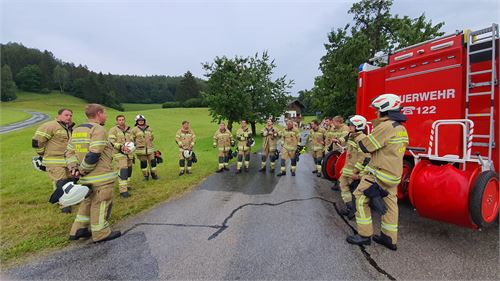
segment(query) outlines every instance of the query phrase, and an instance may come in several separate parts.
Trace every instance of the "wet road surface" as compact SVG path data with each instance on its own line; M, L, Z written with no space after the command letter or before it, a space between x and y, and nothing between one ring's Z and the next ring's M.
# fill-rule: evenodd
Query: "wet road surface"
M0 134L2 134L21 129L25 128L37 123L48 120L50 118L49 115L43 113L35 112L27 112L32 115L31 118L18 122L14 123L4 126L0 126Z
M49 256L39 258L19 267L10 269L4 277L11 279L40 279L63 280L92 279L106 280L137 279L309 279L374 279L378 280L411 279L499 279L499 261L498 224L480 232L419 218L408 203L400 204L400 233L397 253L374 243L366 248L346 244L345 237L353 232L353 223L343 220L336 211L337 205L341 200L339 194L330 190L330 182L318 178L311 173L313 167L312 158L308 155L301 156L296 177L287 176L279 178L274 175L258 173L258 155L253 154L251 172L235 175L233 166L231 171L212 175L190 193L174 201L162 204L150 211L114 226L126 233L121 238L100 244L92 244L87 241L80 241L65 249ZM379 219L374 218L377 232Z

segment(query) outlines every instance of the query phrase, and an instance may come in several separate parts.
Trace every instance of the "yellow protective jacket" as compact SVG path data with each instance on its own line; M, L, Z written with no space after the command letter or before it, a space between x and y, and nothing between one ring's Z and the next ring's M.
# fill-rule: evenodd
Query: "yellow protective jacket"
M403 157L409 142L407 131L401 123L391 120L387 117L383 117L372 121L373 127L374 128L371 134L359 141L358 145L363 152L367 153L371 153L371 159L369 163L365 168L365 171L370 173L386 184L391 185L396 185L400 182L403 168Z
M155 152L155 148L153 144L154 137L152 129L148 126L147 125L143 128L138 127L140 126L133 127L130 132L132 141L135 143L136 149L136 155L147 155L151 154Z
M230 131L226 128L222 133L219 128L214 134L213 139L213 145L214 147L218 147L219 151L223 151L226 152L230 150L231 146L232 135Z
M277 146L278 135L278 131L273 126L269 129L266 125L261 131L261 135L264 137L263 142L263 151L267 150L271 151L275 151Z
M32 139L32 146L38 154L43 157L43 165L48 166L66 166L65 153L74 123L72 125L68 126L62 122L55 120L42 124L36 131Z
M247 142L248 138L252 137L252 130L248 127L244 128L246 129L240 128L238 129L236 135L236 137L238 141L238 150L241 151L246 151L250 149L250 148L251 147L247 146Z
M339 144L340 145L333 144L333 150L335 150L339 149L339 145L344 147L346 142L346 137L349 133L349 128L346 124L342 124L339 128L336 128L332 125L328 131L326 132L325 145L325 149L328 149L333 142L333 139L337 139L339 142Z
M368 162L370 158L370 154L363 152L359 147L357 143L366 137L365 133L361 132L350 133L348 136L346 155L346 161L344 166L342 170L342 174L347 176L351 176L355 174L363 173L365 166Z
M191 129L186 130L188 131L184 131L182 128L177 131L176 136L176 142L181 152L185 150L192 150L193 146L195 145L196 137L195 132Z
M130 142L132 141L131 134L131 128L127 126L124 131L118 126L113 126L115 127L111 128L108 134L108 140L110 141L114 148L114 157L117 158L129 157L128 158L132 159L133 156L124 154L121 150L122 145L126 142Z
M311 129L309 134L308 141L311 145L312 150L315 151L320 151L324 149L325 140L326 134L326 130L322 128L318 127L318 130L314 131L316 130Z
M294 128L290 129L286 128L283 130L279 132L279 134L282 138L283 143L283 147L287 150L291 152L292 151L296 151L298 145L300 141L300 133L299 129L294 127Z
M80 171L81 176L79 180L80 184L99 186L112 183L116 180L117 175L112 166L113 145L109 142L107 133L105 128L99 124L94 122L89 122L78 126L72 131L71 139L68 144L66 156L67 163L69 170L76 168Z

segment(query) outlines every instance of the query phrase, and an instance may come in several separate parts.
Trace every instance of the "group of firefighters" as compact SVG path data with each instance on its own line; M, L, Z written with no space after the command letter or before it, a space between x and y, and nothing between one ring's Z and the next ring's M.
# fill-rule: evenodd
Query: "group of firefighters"
M54 191L49 202L56 203L74 188L73 193L83 185L91 189L80 205L70 233L70 240L92 237L94 242L113 240L122 234L118 231L111 231L108 221L111 210L113 189L117 175L120 195L125 198L130 196L130 179L136 154L145 180L158 180L156 167L160 158L153 144L154 134L143 115L136 115L134 128L127 126L123 115L116 116L116 126L107 131L104 127L107 117L104 106L89 103L84 110L88 121L75 127L72 121L72 110L65 108L59 109L57 119L44 124L37 129L32 139L32 146L38 154L39 168L45 171L54 184ZM396 251L398 221L397 186L401 180L403 156L408 142L408 135L402 123L407 119L400 111L401 101L397 95L385 94L375 98L371 105L377 112L377 119L372 121L373 131L366 136L367 121L363 116L355 115L348 118L345 125L343 117L325 118L321 123L315 120L310 123L309 135L307 139L314 161L313 173L321 177L323 156L329 151L346 152L346 162L339 180L342 199L345 205L340 214L357 221L357 234L346 237L349 244L370 245L372 240ZM260 172L266 173L269 159L271 173L275 173L276 161L280 159L280 171L276 176L286 176L286 161L290 159L290 174L295 176L301 140L301 135L297 124L288 119L284 130L274 127L273 120L269 119L261 132L263 139ZM236 173L249 172L250 152L254 143L252 131L244 119L234 138L222 121L213 136L213 147L218 149L218 173L229 170L228 164L233 155L232 147L238 147L234 153L237 158ZM197 161L193 149L196 137L187 120L183 122L174 139L179 149L179 176L191 173L192 164ZM380 235L373 235L371 210L382 215ZM71 213L71 207L63 206L62 212ZM277 148L281 139L281 150ZM113 168L113 158L117 164Z

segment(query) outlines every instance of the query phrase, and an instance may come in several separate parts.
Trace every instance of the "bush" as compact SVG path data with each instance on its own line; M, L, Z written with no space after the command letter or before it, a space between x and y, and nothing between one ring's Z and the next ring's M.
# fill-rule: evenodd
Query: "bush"
M162 108L176 108L181 107L181 103L179 102L172 101L170 102L166 102L162 104Z
M192 98L185 101L180 105L183 107L188 108L203 107L207 107L207 105L202 98Z

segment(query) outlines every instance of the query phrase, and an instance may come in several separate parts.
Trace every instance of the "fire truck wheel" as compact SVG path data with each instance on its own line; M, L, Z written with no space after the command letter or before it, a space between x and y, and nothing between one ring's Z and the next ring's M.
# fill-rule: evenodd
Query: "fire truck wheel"
M403 200L407 198L408 196L408 190L411 172L412 172L414 166L413 163L407 160L403 160L403 171L400 184L398 186L397 194L398 200Z
M494 222L498 215L499 211L499 175L492 171L485 171L480 174L475 181L469 203L470 213L473 222L479 227L484 227Z
M322 163L322 173L325 178L329 180L336 180L336 176L335 165L340 155L340 153L336 151L334 151L327 153L324 157Z

